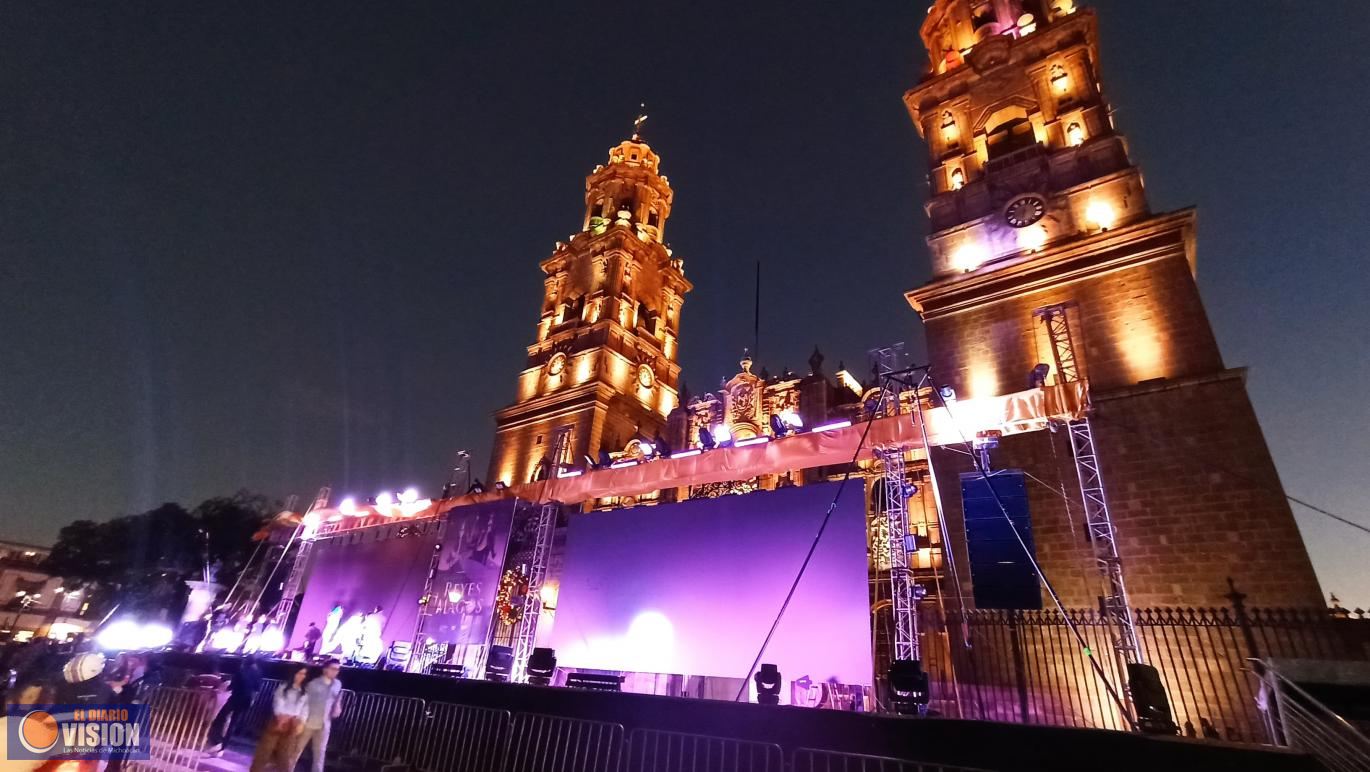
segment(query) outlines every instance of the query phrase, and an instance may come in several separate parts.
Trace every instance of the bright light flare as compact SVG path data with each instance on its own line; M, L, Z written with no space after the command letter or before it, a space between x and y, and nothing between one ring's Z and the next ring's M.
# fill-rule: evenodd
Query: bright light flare
M395 502L394 495L390 492L381 492L376 495L375 500L377 507L389 507L393 506Z
M340 503L338 509L339 512L350 515L355 513L357 509L356 500L351 497L346 497Z
M1116 211L1112 205L1102 200L1094 200L1089 203L1085 211L1086 220L1091 224L1101 230L1105 231L1113 227L1116 223Z
M716 444L720 445L732 441L732 435L727 426L721 424L711 429L711 434Z
M408 504L416 502L419 498L419 491L413 487L409 487L402 492L399 496L399 501L402 503Z
M989 252L984 246L976 242L971 242L960 245L951 255L951 264L954 269L964 272L974 271L989 259Z

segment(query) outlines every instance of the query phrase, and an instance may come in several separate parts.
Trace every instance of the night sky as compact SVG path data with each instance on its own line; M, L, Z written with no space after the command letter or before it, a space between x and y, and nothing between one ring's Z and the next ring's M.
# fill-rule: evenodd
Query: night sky
M754 261L764 264L760 364L802 370L813 346L859 370L868 348L905 339L918 357L923 333L900 292L927 279L924 150L900 101L926 59L916 33L927 3L379 3L344 7L333 3L5 3L0 8L0 538L49 543L66 521L141 511L169 499L189 504L241 488L307 499L322 484L362 496L413 484L435 493L458 449L469 448L483 477L492 438L491 412L509 401L537 320L542 283L536 264L582 223L584 177L628 133L640 100L651 115L644 132L677 192L667 238L695 285L682 310L682 361L691 392L715 389L751 341ZM1228 365L1250 366L1249 387L1288 492L1368 524L1370 280L1366 272L1370 105L1370 14L1359 0L1309 4L1099 0L1104 84L1157 211L1199 206L1199 282ZM1370 606L1369 535L1295 507L1324 586L1350 604Z

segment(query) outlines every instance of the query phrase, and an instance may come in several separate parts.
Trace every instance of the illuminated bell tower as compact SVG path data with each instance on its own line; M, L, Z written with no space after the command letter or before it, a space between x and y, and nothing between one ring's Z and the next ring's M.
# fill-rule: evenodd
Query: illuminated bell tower
M527 349L527 364L519 378L516 402L496 412L497 427L489 479L512 484L528 482L544 472L554 430L571 425L569 460L578 463L587 455L596 459L601 449L617 453L635 436L654 437L678 402L678 336L683 297L692 287L684 276L683 264L662 242L674 195L666 177L659 172L659 157L639 136L643 116L635 123L633 136L610 150L608 164L599 166L586 178L585 210L581 230L566 243L558 242L552 255L540 264L546 278L536 340Z
M906 295L923 320L934 376L962 397L992 396L1030 388L1034 367L1051 364L1047 384L1062 378L1040 309L1063 313L1080 378L1088 383L1095 437L1133 605L1224 604L1228 576L1259 605L1320 605L1322 596L1244 386L1244 370L1225 367L1195 282L1195 211L1153 213L1123 137L1117 132L1101 86L1096 16L1068 0L936 0L920 31L930 56L925 78L903 98L928 151L931 281ZM1056 494L1030 486L1033 528L1043 569L1057 578L1071 605L1094 606L1096 586L1078 569L1092 560L1088 538L1079 531L1080 501L1067 443L1043 432L1006 438L994 458L996 468L1044 469L1063 456L1067 471L1060 481L1076 496L1073 514ZM959 500L959 487L952 471L942 487ZM941 468L955 470L960 462L951 457Z

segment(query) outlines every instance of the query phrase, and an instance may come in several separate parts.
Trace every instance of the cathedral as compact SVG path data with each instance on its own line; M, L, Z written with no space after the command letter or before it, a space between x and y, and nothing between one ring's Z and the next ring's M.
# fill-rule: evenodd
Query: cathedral
M902 98L926 149L931 187L926 209L931 280L904 293L924 329L934 386L904 396L931 405L1075 382L1087 393L1090 483L1083 477L1076 426L1005 436L988 451L989 465L1018 488L1006 487L1036 565L1065 606L1089 609L1113 594L1123 606L1224 606L1237 587L1259 606L1321 607L1321 592L1245 388L1245 370L1224 363L1196 284L1196 219L1194 209L1155 212L1104 94L1096 16L1068 0L935 0L920 31L928 58L924 76ZM745 439L775 433L775 416L794 416L810 427L837 420L860 421L877 385L842 368L830 374L816 350L806 373L770 374L747 358L718 391L689 398L679 393L681 312L691 282L663 238L674 195L658 155L636 131L587 177L582 229L545 259L541 311L513 403L499 411L489 480L517 486L558 471L650 456L653 450L698 448L720 428L728 438ZM1031 568L1006 569L990 544L977 542L975 468L961 448L945 446L908 454L914 580L929 589L928 602L957 593L966 607L1042 609L1046 591ZM580 504L587 510L741 493L833 479L850 470L825 466ZM873 613L888 602L887 565L882 562L878 472L872 460L854 470L869 483ZM1111 553L1101 558L1089 511L1092 502L1106 502ZM1100 563L1116 577L1115 587L1100 578ZM946 519L935 516L937 490Z

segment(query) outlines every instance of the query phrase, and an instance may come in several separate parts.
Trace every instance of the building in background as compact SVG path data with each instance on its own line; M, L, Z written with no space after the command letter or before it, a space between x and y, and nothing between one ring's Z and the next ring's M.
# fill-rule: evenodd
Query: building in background
M601 449L619 450L636 437L654 438L679 402L678 336L684 295L692 288L684 276L684 263L665 245L664 234L674 195L666 177L659 172L659 158L636 132L611 150L607 165L598 166L587 178L583 228L566 242L558 242L552 256L543 261L544 291L536 339L527 349L527 365L519 377L515 402L496 413L496 433L488 480L512 485L528 482L546 472L547 464L597 458ZM554 428L572 426L568 445L560 459L549 459Z
M1096 15L1065 0L937 0L920 31L931 58L926 78L904 96L909 111L929 150L931 193L927 206L933 279L906 295L924 321L933 372L961 396L984 396L1022 390L1040 364L1047 384L1077 379L1088 383L1093 433L1133 606L1227 604L1230 576L1255 605L1321 606L1322 594L1246 391L1244 370L1225 365L1195 284L1195 210L1154 213L1103 92ZM1077 570L1092 560L1079 509L1043 486L1029 485L1027 502L1039 560L1070 605L1090 605L1100 591L1095 576ZM1072 453L1064 432L1006 437L994 460L1002 468L1023 468L1070 489L1069 472L1055 472ZM941 451L952 531L962 529L959 474L968 468L961 458Z
M48 548L12 542L0 542L0 642L42 637L64 640L70 635L85 632L91 624L83 617L87 607L83 591L66 587L61 577L54 577L42 570L41 565L49 552Z

